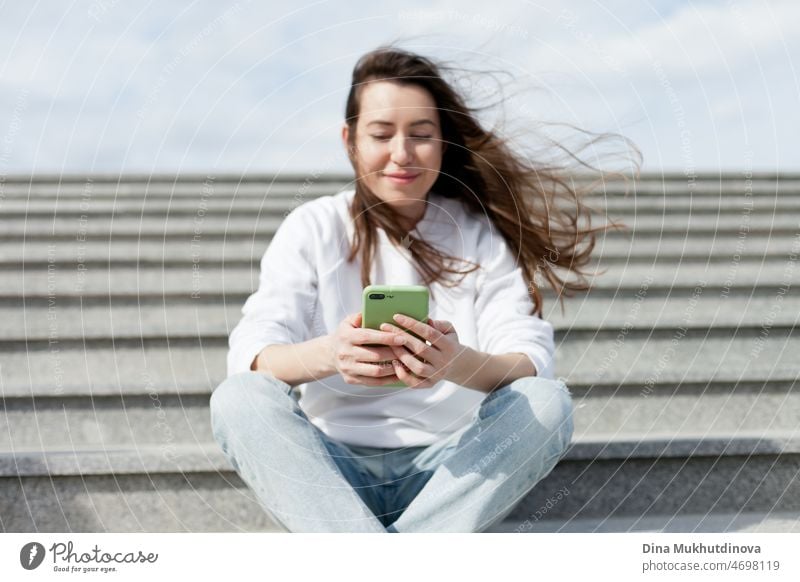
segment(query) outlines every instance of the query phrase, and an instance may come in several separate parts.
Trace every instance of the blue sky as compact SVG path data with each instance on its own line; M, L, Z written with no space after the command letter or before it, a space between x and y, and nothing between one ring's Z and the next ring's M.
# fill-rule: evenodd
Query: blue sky
M506 70L516 81L502 83L512 97L505 104L505 118L518 127L562 121L596 132L619 132L633 140L644 154L644 170L800 170L800 149L793 143L800 127L800 3L788 1L624 2L505 1L491 4L475 1L406 1L399 5L359 1L129 3L113 0L3 3L0 16L0 174L39 172L299 172L350 171L339 137L352 66L361 54L385 42L401 38L401 47L456 62L468 70ZM520 135L524 146L538 147L542 142ZM487 113L486 124L501 117L498 111Z

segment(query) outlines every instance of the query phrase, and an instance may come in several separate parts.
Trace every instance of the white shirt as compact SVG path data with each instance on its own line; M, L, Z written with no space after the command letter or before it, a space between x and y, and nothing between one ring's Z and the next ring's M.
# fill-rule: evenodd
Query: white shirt
M360 254L351 265L346 260L354 229L348 207L356 191L349 189L332 196L315 199L293 209L281 223L262 259L259 288L247 300L242 309L243 317L229 335L228 376L249 370L254 358L268 345L301 343L319 336L332 334L346 316L361 311ZM481 263L482 268L467 275L458 287L448 288L438 283L431 284L429 318L453 323L461 344L489 354L524 353L531 359L541 377L554 378L554 336L552 324L531 313L533 305L522 273L500 233L486 217L472 215L457 199L447 198L430 191L425 214L411 233L450 255ZM428 389L376 387L346 384L339 373L324 379L299 385L299 404L311 422L330 437L348 444L389 448L430 445L470 423L473 415L487 394L443 380ZM379 245L371 271L371 284L422 285L421 277L412 264L409 250L392 245L383 229L378 227ZM455 264L457 270L464 270L469 264Z

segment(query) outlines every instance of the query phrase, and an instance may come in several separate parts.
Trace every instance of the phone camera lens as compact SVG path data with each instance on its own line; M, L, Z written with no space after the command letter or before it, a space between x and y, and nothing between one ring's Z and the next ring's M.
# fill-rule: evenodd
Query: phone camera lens
M370 300L371 299L384 299L386 295L378 293L373 293L369 295Z

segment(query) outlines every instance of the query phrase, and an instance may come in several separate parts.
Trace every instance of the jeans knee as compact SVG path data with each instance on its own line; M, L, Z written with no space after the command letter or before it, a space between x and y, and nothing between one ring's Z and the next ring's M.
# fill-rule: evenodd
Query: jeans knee
M249 371L230 376L217 386L211 395L209 404L212 428L215 439L219 441L223 434L225 427L244 424L243 416L255 412L262 416L270 411L270 403L279 406L292 402L289 385L276 379L257 372Z
M573 418L574 410L573 400L569 390L563 381L537 377L526 378L513 387L525 395L538 421L555 435L560 443L563 454L571 443L574 430L574 422Z

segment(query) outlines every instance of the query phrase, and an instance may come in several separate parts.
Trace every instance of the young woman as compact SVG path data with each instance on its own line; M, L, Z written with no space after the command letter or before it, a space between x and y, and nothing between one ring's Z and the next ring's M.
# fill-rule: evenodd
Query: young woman
M542 300L534 275L547 280L560 296L571 289L586 289L585 280L567 282L556 275L555 267L576 273L588 262L596 230L577 227L586 210L570 177L554 167L536 167L487 130L431 60L398 48L382 47L361 57L354 70L342 135L356 178L353 188L297 206L282 222L261 261L260 286L243 307L243 318L231 333L227 378L211 395L213 434L234 467L275 522L292 532L479 532L504 519L516 505L557 463L570 443L573 428L571 395L564 382L554 379L554 327L542 319ZM431 292L430 319L425 323L401 318L377 331L361 328L362 288L372 283L428 286ZM402 379L407 388L383 387ZM400 328L412 329L424 342Z

